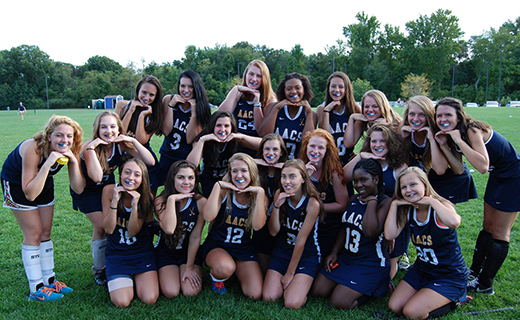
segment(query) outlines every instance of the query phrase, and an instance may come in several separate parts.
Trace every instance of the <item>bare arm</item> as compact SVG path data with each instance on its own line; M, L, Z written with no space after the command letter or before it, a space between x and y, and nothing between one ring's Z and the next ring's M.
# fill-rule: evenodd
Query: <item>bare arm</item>
M349 198L348 192L345 184L343 184L338 174L334 172L331 176L334 195L336 201L331 203L323 203L324 211L328 213L340 214L344 212L347 206Z
M368 201L366 211L362 223L363 229L363 233L368 237L375 237L379 235L383 232L384 228L385 221L387 217L390 205L392 201L389 197L382 200L379 206L375 197Z
M453 130L448 132L448 133L461 150L466 158L481 174L485 174L489 169L489 156L486 148L484 143L484 139L482 130L475 128L470 128L467 132L468 138L471 144L471 147L464 141L462 139L458 130Z

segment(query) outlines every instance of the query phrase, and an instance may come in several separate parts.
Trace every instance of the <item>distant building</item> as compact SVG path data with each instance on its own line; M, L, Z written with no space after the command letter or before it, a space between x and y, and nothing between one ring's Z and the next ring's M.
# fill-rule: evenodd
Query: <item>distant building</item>
M118 101L123 100L123 96L121 95L108 95L104 97L104 108L107 109L115 109L116 105Z

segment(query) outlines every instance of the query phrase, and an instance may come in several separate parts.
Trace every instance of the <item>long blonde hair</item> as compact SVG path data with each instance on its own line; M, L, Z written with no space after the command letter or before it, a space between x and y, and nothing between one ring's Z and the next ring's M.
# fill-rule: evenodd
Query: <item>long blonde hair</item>
M238 160L245 162L248 168L250 179L251 180L249 186L260 186L259 172L256 164L253 158L247 154L243 153L236 153L228 160L228 173L225 181L232 183L231 178L231 168L233 161ZM255 193L250 194L249 205L248 213L246 221L246 229L250 229L252 222L252 217L256 204L257 198ZM231 213L232 209L233 195L234 191L227 191L226 209L225 213L228 217ZM225 221L226 219L222 220Z
M394 199L398 199L400 200L404 199L401 190L401 178L407 174L411 173L415 173L418 177L421 182L425 185L425 196L429 196L433 198L442 202L452 203L441 196L434 190L429 181L425 172L418 167L412 166L405 169L400 173L396 179L396 186L394 192ZM397 226L403 226L406 222L408 217L408 213L412 206L413 205L403 205L399 206L397 214Z

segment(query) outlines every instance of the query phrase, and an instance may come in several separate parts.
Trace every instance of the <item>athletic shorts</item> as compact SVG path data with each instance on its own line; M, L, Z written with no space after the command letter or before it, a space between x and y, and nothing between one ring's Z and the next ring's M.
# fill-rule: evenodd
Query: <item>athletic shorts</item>
M72 202L74 210L78 210L85 214L89 214L89 213L102 211L102 193L96 194L86 194L88 193L77 194L71 190Z
M2 184L4 199L3 207L9 208L11 209L24 211L35 210L39 207L45 207L54 205L55 200L54 195L54 184L52 183L45 185L42 191L34 201L29 201L26 197L22 189L21 185L13 184L6 180L2 180Z
M516 212L520 211L520 178L501 178L497 177L492 173L490 173L485 191L484 200L487 203L492 207L503 212Z
M318 256L302 256L295 271L295 274L305 274L310 276L314 278L319 270L320 264L320 260ZM283 251L274 249L269 263L268 268L269 269L276 271L282 275L286 274L292 255L287 255L282 252Z
M321 273L329 279L339 284L349 288L364 295L375 297L380 297L385 295L389 292L390 274L390 266L381 267L376 260L372 265L369 261L365 262L356 261L357 263L353 264L349 261L347 256L343 251L338 257L338 266L330 272L328 272L322 268Z
M187 263L188 258L186 254L179 255L171 250L165 250L159 247L155 247L155 252L157 263L157 268L160 269L165 266L172 265L180 266ZM202 266L202 251L200 246L197 252L194 263L196 265Z
M444 277L437 277L425 276L419 273L415 264L408 270L408 271L402 280L407 283L416 290L420 290L426 288L430 289L436 292L452 301L458 302L459 301L465 301L467 292L467 280L459 279L451 279Z
M155 255L153 250L150 250L130 255L128 254L123 255L106 253L106 270L107 280L114 279L123 275L131 275L143 273L150 271L157 271L156 260Z
M230 254L232 258L236 260L249 261L257 261L257 254L251 242L245 245L244 244L237 246L235 245L231 246L227 246L223 243L217 242L211 237L207 237L202 247L204 262L207 256L212 249L220 248L224 250L229 254Z

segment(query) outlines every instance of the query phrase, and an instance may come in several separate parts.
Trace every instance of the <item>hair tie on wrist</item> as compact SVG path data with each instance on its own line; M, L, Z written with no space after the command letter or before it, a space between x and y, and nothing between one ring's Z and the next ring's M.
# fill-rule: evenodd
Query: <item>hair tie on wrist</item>
M279 205L277 208L277 206L273 204L273 207L276 209L280 209Z

